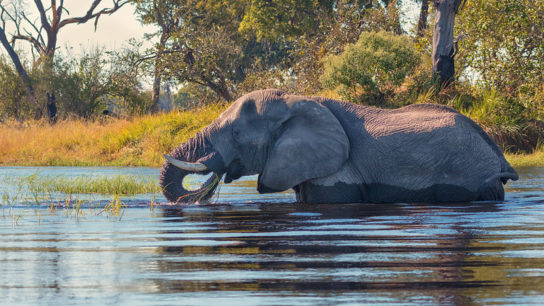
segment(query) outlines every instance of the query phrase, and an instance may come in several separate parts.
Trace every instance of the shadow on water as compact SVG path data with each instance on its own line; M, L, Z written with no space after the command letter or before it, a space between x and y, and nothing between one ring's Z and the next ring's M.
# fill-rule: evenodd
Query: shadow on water
M217 203L207 205L161 206L151 209L137 201L128 201L122 219L89 214L77 220L67 218L58 212L46 214L44 209L33 208L43 213L39 222L28 217L18 226L13 227L8 217L0 218L0 272L5 277L0 282L0 293L7 302L38 301L45 303L67 298L80 303L91 297L96 302L116 303L197 304L221 303L238 305L242 298L245 304L309 304L372 303L441 304L539 303L544 296L544 186L544 169L521 169L522 180L511 184L506 202L496 203L470 203L441 205L421 204L334 204L306 205L295 204L290 193L258 201L253 182L245 181L223 186Z

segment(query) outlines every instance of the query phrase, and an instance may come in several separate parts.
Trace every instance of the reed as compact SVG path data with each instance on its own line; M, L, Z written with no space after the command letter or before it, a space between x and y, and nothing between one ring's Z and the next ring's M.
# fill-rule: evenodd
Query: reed
M20 186L38 202L45 196L47 197L52 193L62 193L67 195L68 197L74 194L92 194L121 195L126 196L138 194L161 193L157 178L152 178L140 176L126 175L120 175L107 177L79 177L71 178L30 175L26 177L10 179L5 182Z

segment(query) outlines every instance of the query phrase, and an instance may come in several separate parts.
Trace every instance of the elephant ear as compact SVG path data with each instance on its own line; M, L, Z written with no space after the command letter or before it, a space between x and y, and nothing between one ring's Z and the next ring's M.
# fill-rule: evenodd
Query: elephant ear
M259 184L258 189L261 193L282 191L293 187L305 181L315 178L327 176L339 170L348 158L349 154L349 140L340 123L328 108L314 101L309 100L285 101L289 108L289 113L280 126L280 135L271 150L262 173L259 177Z

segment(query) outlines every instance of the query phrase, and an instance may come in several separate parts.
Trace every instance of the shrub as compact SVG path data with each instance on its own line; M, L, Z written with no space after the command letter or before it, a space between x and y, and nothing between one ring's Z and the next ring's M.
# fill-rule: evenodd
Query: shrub
M14 70L6 61L4 57L0 57L0 116L0 121L4 117L11 117L19 120L26 115L30 108L30 105L21 105L26 92L22 81Z
M422 57L415 49L414 45L408 37L384 32L369 32L361 35L356 43L345 48L344 52L337 56L333 55L324 58L324 72L320 79L326 89L334 89L344 98L353 102L381 106L387 106L387 100L393 97L397 88L405 81L406 77L414 72L416 67L422 62Z

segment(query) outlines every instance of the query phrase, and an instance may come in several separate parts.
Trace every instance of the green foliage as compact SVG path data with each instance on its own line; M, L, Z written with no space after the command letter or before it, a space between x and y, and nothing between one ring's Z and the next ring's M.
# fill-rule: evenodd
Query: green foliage
M526 113L527 109L517 100L503 95L495 91L483 91L477 95L469 107L461 108L463 112L481 124L490 127L496 126L509 127L516 127L529 120L530 114Z
M167 28L168 39L157 45L152 52L161 56L159 66L165 79L176 80L182 84L188 83L209 88L202 91L203 97L208 96L210 91L220 99L229 100L247 91L262 88L257 86L272 86L302 93L314 93L320 89L319 76L322 70L321 59L328 54L336 54L342 51L345 44L355 42L360 32L369 29L390 29L389 24L400 25L395 2L376 5L374 10L369 10L373 2L368 0L307 0L301 1L283 0L263 1L259 0L243 1L200 0L168 1L138 0L140 18L145 22L159 25L162 29L155 35L163 37ZM365 22L367 13L381 16L370 23ZM269 78L261 82L257 79L264 76ZM168 29L167 24L175 25Z
M3 89L0 93L0 112L4 117L19 119L41 118L45 114L46 92L55 92L59 117L74 116L87 118L101 114L103 110L110 108L119 113L124 113L130 115L145 113L149 108L150 99L141 89L140 81L142 74L136 63L136 57L131 53L130 49L116 53L112 52L108 53L102 49L98 48L77 58L72 56L56 56L54 62L42 65L30 73L37 96L42 107L37 109L26 96L24 84L11 66L4 59L0 57L0 85Z
M468 69L466 74L484 87L497 90L506 95L513 97L521 95L528 99L544 89L544 0L468 0L460 13L457 31L462 35L459 45L460 52L457 58L461 66ZM534 100L530 103L544 103Z
M336 90L342 97L352 102L386 106L386 99L393 96L396 88L402 84L408 75L414 72L416 67L421 63L421 56L407 37L384 32L371 32L362 34L357 42L352 45L348 45L343 53L339 55L326 57L324 61L325 69L321 81L325 88Z
M300 1L294 0L274 0L270 1L260 0L250 0L251 4L247 8L243 19L239 26L239 31L244 34L254 36L259 40L266 38L273 40L277 40L281 37L293 38L313 30L318 24L317 16L318 8L322 1L325 6L330 6L333 1L323 1L304 0ZM324 9L332 9L328 7Z
M10 65L9 65L4 57L0 57L0 121L2 116L20 119L26 115L30 111L28 103L21 103L26 93L22 80Z
M42 82L41 87L45 90L55 90L59 110L63 113L69 113L84 117L88 117L107 107L102 102L101 97L107 94L110 90L107 71L104 69L107 63L102 50L97 49L89 53L85 54L79 59L73 58L66 60L59 56L54 64L52 71L44 71L40 78Z

